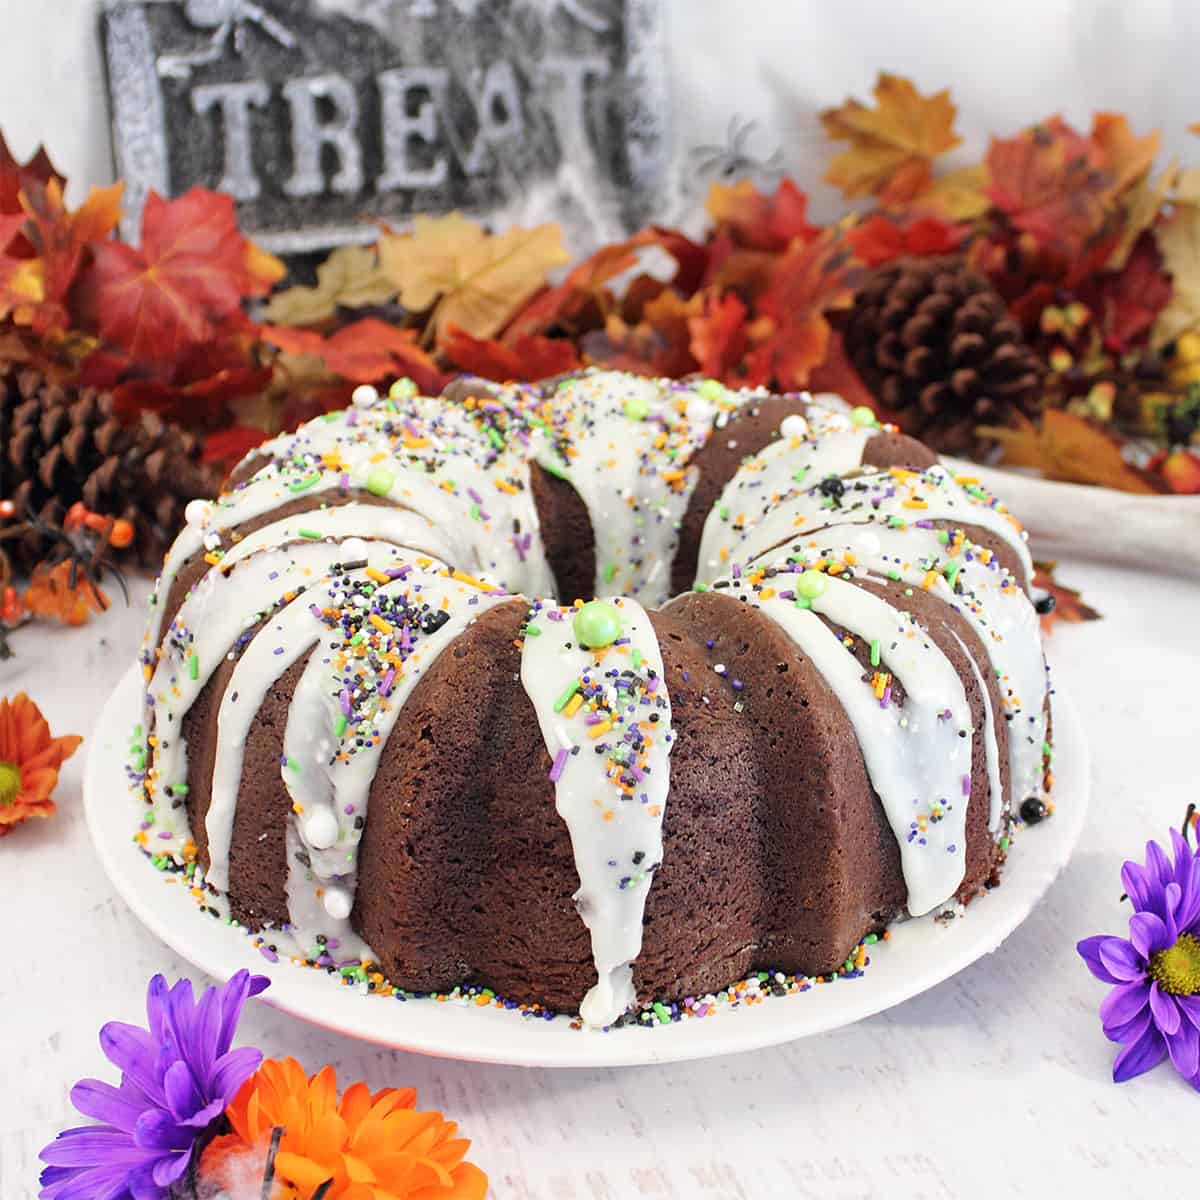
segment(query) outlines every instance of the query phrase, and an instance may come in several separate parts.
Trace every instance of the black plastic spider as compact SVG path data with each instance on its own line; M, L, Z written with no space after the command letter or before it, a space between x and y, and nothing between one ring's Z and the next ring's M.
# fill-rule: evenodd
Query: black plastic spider
M767 159L759 159L747 151L747 142L754 133L758 123L755 119L744 120L735 114L730 119L724 144L701 145L689 150L689 160L697 172L704 175L713 174L729 179L750 173L768 177L779 177L785 170L780 148L775 148Z

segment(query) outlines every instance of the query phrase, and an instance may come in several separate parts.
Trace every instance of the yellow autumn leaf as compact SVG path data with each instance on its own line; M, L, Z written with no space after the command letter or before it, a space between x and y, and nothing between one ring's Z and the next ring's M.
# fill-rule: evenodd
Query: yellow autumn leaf
M1015 429L981 426L975 432L999 442L1003 452L1002 463L1009 466L1035 468L1051 479L1069 482L1098 485L1129 492L1154 493L1155 489L1136 471L1125 462L1117 442L1100 428L1079 416L1062 410L1048 409L1043 414L1040 428Z
M316 287L296 286L274 296L265 307L263 319L269 323L284 325L307 325L319 322L332 315L338 306L354 308L386 303L393 299L397 290L381 266L378 253L372 246L350 245L335 249L317 269Z
M927 212L949 221L969 221L980 217L988 211L991 202L986 193L989 177L985 164L976 164L957 169L937 178L928 189L913 201L914 209Z
M1165 269L1172 277L1172 296L1170 302L1157 318L1153 332L1153 344L1160 348L1200 322L1200 205L1181 204L1167 222L1157 229L1157 238Z
M479 339L494 336L510 318L545 283L550 270L569 261L558 224L544 224L531 229L515 228L494 236L458 212L440 217L416 217L412 234L384 234L379 245L382 268L398 290L401 303L414 313L434 309L427 327L427 336L434 337L442 327L454 324Z
M1131 188L1124 199L1124 218L1121 228L1121 237L1108 263L1108 269L1118 270L1123 267L1140 235L1154 223L1163 205L1169 197L1174 198L1182 178L1187 172L1180 172L1177 162L1173 160L1157 178L1146 175Z
M923 97L908 79L881 71L874 90L876 107L872 108L851 97L840 106L821 112L822 123L830 139L849 142L849 148L833 158L824 179L842 189L846 196L876 195L887 203L904 204L928 189L932 160L961 142L953 130L956 109L947 90Z

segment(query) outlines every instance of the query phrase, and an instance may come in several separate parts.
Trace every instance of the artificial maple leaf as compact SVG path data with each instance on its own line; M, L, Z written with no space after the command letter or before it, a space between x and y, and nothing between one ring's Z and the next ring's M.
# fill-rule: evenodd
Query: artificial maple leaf
M923 97L908 79L881 71L874 89L876 108L871 108L852 98L821 113L821 121L829 138L850 142L850 148L834 157L825 175L826 181L840 188L847 197L876 195L885 206L904 205L926 190L930 182L932 161L961 142L953 130L956 109L947 90Z
M679 230L656 225L652 225L642 230L631 239L634 245L640 249L656 247L666 252L675 261L675 270L665 282L684 295L690 295L701 286L707 272L709 261L709 247L693 240Z
M1106 169L1102 149L1056 116L1009 139L992 139L986 159L990 178L988 193L994 205L1006 215L1015 228L1030 235L1037 243L1070 259L1079 256L1086 242L1101 230L1113 177Z
M924 212L951 222L976 220L987 212L991 203L987 195L988 177L987 168L981 163L956 169L937 177L926 189L913 199L911 207L916 211Z
M24 230L41 272L41 295L36 303L17 309L14 316L17 323L31 326L38 335L65 330L72 320L66 306L68 294L74 284L86 253L109 236L120 219L123 184L119 183L103 188L92 188L84 204L73 213L66 209L60 182L52 178L45 186L36 180L27 182L21 195L21 203L29 218Z
M1182 204L1156 231L1157 243L1163 258L1163 265L1172 278L1172 295L1169 303L1160 314L1155 324L1152 339L1154 346L1160 347L1172 341L1184 332L1200 323L1200 207Z
M44 278L40 261L36 259L14 258L0 254L0 321L15 311L29 311L44 298Z
M227 470L235 466L268 437L270 432L256 426L236 424L209 433L204 440L201 455L202 463L218 465Z
M336 249L316 268L317 282L315 287L296 286L275 294L264 307L262 319L273 324L296 325L312 325L331 317L339 306L351 308L385 304L395 297L397 288L381 267L377 250L370 246L348 245Z
M825 313L848 305L852 298L847 249L843 243L841 229L835 227L825 231L817 240L806 245L797 242L775 263L770 284L759 301L759 313L773 324L771 332L749 355L748 371L753 376L774 380L781 389L796 390L806 387L812 369L823 361L830 345L831 327Z
M854 250L856 257L868 266L874 267L901 257L915 257L946 254L957 250L968 235L967 228L949 224L934 217L921 217L905 221L896 221L881 213L876 213L860 224L853 227L847 232L847 239Z
M810 370L806 388L815 394L831 393L840 397L851 406L861 406L873 409L880 421L896 423L895 415L886 408L864 383L846 353L842 336L835 327L829 338L824 358Z
M1099 485L1134 493L1153 493L1157 490L1142 473L1130 466L1122 456L1120 443L1101 427L1073 413L1057 409L1048 409L1042 414L1040 427L1010 428L979 426L976 432L981 436L998 442L1002 448L1002 462L1010 466L1035 468L1051 479L1069 482Z
M688 318L687 324L690 336L690 350L703 374L738 387L741 382L736 373L744 368L749 339L746 327L747 307L735 293L720 294L714 292L706 295L702 312Z
M401 304L415 313L433 309L426 327L430 339L445 325L453 323L477 337L493 337L544 283L550 270L569 261L558 224L543 224L532 229L514 228L498 235L491 235L458 212L439 217L416 216L412 234L385 233L380 242L380 260L385 272L398 289Z
M28 162L22 164L12 154L0 132L0 215L23 214L21 194L30 183L37 183L44 187L54 180L62 190L67 182L53 165L44 149L40 148Z
M445 377L431 357L417 344L417 331L394 326L374 318L365 318L340 329L327 338L314 331L284 326L261 326L260 333L264 341L290 354L316 356L334 376L356 383L374 383L399 376L410 376L426 394L438 394L445 382Z
M1147 175L1160 149L1161 137L1158 130L1139 138L1133 134L1126 117L1120 114L1101 112L1094 114L1090 139L1102 152L1104 166L1111 175L1111 195L1120 195Z
M1043 591L1054 598L1054 605L1051 611L1041 616L1040 621L1043 632L1048 634L1057 622L1077 623L1101 619L1101 614L1095 609L1083 602L1079 591L1058 583L1053 574L1057 564L1053 562L1036 562L1032 585L1034 591Z
M1114 354L1122 354L1142 341L1160 313L1172 299L1172 285L1163 270L1162 260L1153 238L1146 232L1139 240L1120 272L1106 271L1095 276L1095 297L1092 304L1105 349Z
M455 325L445 327L439 337L439 348L454 366L467 373L500 382L540 380L578 369L581 363L572 340L560 338L550 338L540 335L523 335L510 345L493 339L477 339Z
M607 318L604 329L590 332L581 339L581 346L586 360L596 365L652 376L680 377L696 370L698 365L690 350L689 319L701 312L705 296L700 292L687 300L669 289L645 306L642 321L632 326L614 313Z
M612 279L637 265L635 238L602 247L571 270L561 283L538 293L517 312L504 330L504 341L511 341L557 328L576 334L603 321L612 305L612 297L606 286Z
M125 379L111 384L114 412L124 420L131 421L144 412L153 412L168 420L194 427L210 425L222 419L233 400L259 393L271 383L273 373L269 367L240 365L220 367L203 378L187 382L170 382L162 379L144 378Z
M1185 173L1181 172L1176 162L1172 161L1155 179L1147 173L1127 192L1122 201L1123 208L1120 235L1107 264L1112 269L1120 269L1125 263L1142 233L1152 227L1158 219L1167 200L1175 193Z
M53 566L42 565L36 568L23 598L26 609L36 617L53 618L70 625L81 625L87 622L91 614L105 611L109 606L108 598L100 588L94 585L83 570L71 560L65 560Z
M197 188L169 201L150 191L143 212L141 250L119 242L103 242L93 246L93 264L80 283L80 302L85 324L98 329L104 338L127 352L135 361L158 362L175 358L182 349L210 343L231 327L247 324L241 305L245 298L266 295L286 271L283 264L248 241L238 230L231 197Z
M717 183L712 184L705 206L716 224L716 232L728 232L736 244L752 249L775 252L785 250L793 240L810 241L819 234L820 228L807 222L807 196L789 179L784 179L772 195L762 194L749 179L732 185Z

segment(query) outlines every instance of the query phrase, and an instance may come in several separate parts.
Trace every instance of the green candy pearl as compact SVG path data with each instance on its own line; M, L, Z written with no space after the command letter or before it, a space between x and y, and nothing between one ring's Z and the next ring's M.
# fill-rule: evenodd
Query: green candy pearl
M798 595L810 600L817 598L827 589L827 579L824 573L816 570L808 569L801 574L795 584L795 590Z
M611 645L622 633L622 622L620 613L611 603L595 600L585 604L576 611L573 620L573 631L579 644L590 649L598 649Z
M382 497L387 495L391 490L395 482L395 476L387 469L377 467L371 470L367 476L366 487L371 494Z
M419 390L415 382L411 378L403 377L394 381L389 388L389 398L394 401L400 401L410 399L416 396Z
M645 399L636 397L628 400L624 403L623 411L626 418L636 421L645 420L650 414L650 405Z
M874 426L878 423L875 412L869 407L860 405L853 408L850 413L850 418L853 424L857 426Z
M724 399L727 394L728 390L720 381L712 379L706 379L697 383L694 388L695 392L703 398L717 404Z

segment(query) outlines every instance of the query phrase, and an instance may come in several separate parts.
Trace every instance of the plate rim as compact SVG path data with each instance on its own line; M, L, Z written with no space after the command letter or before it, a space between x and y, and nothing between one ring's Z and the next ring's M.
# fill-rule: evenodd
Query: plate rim
M1077 710L1057 687L1052 688L1051 707L1055 733L1055 815L1050 823L1020 830L1018 848L1005 868L1002 885L972 904L965 917L936 928L930 916L893 924L889 943L871 953L888 955L888 969L874 962L860 979L819 985L804 993L665 1026L595 1031L572 1029L566 1020L543 1021L462 1001L415 1000L390 1006L399 1019L375 1019L385 1004L285 960L273 964L256 952L250 939L204 917L183 887L166 901L164 882L132 840L137 814L130 802L129 820L113 819L113 792L129 803L129 786L124 774L127 740L140 712L141 672L136 661L127 669L104 704L93 731L84 771L83 802L93 846L111 884L141 923L175 953L206 974L223 981L242 967L268 976L273 984L261 997L267 1004L306 1023L389 1048L474 1062L531 1067L577 1068L651 1065L719 1056L769 1047L845 1026L894 1007L931 989L993 951L1032 913L1071 859L1086 821L1090 780L1089 752ZM938 947L923 965L911 946L918 942ZM838 993L838 1001L815 1001L825 991ZM195 932L204 928L221 933L215 940ZM893 980L906 961L912 972ZM415 1005L428 1006L419 1017L410 1015ZM845 1005L840 1000L852 982L854 989Z

